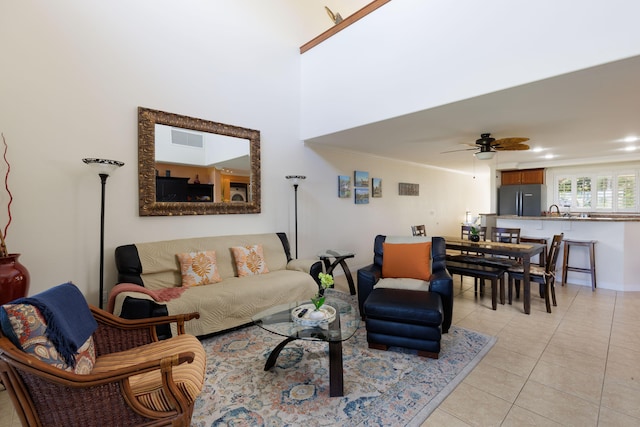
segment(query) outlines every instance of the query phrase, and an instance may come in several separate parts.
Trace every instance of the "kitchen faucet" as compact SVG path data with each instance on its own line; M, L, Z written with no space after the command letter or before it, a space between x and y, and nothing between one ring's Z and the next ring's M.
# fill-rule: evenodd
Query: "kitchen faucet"
M560 210L558 206L559 205L553 204L550 206L549 207L549 211L550 215L552 212L552 208L555 207L556 209L557 215L560 216Z

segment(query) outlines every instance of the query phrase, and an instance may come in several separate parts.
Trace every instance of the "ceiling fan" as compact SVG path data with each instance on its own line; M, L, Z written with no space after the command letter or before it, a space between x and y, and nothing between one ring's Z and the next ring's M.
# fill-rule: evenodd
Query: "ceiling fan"
M482 133L480 139L475 140L475 144L471 144L474 148L447 151L442 153L447 153L461 151L480 150L473 154L480 160L487 160L493 158L493 157L497 151L512 151L527 150L531 147L523 142L529 141L529 138L521 137L513 137L497 139L493 138L490 133Z

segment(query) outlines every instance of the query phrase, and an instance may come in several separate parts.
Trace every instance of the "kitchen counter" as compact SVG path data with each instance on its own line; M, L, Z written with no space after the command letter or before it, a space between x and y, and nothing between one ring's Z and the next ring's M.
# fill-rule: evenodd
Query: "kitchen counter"
M596 215L585 217L581 217L578 215L572 215L568 217L564 216L535 216L537 217L528 216L504 215L502 216L497 216L496 219L505 219L547 221L585 221L608 222L640 222L640 215L618 215L612 216Z
M554 216L526 217L510 216L495 216L496 227L521 228L521 236L547 238L550 242L553 235L563 233L565 239L584 240L596 240L595 252L598 289L609 289L619 291L640 291L640 264L637 260L637 255L640 250L640 215L595 215L587 218ZM584 267L589 266L588 251L584 248L575 247L571 251L571 266ZM570 271L567 278L568 283L591 287L589 274ZM556 286L560 286L564 246L563 244L557 265Z

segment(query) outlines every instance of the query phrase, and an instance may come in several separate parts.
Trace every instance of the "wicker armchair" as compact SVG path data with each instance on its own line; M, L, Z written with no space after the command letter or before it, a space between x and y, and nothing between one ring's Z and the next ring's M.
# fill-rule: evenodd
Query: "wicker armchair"
M96 357L94 366L89 374L83 375L63 370L40 360L16 347L8 338L0 334L0 378L9 392L10 397L23 426L189 426L195 398L202 389L206 361L203 347L196 338L184 333L184 322L200 316L196 313L147 319L131 320L122 319L91 305L91 312L99 325L93 335ZM156 333L156 326L176 322L178 335L159 342Z

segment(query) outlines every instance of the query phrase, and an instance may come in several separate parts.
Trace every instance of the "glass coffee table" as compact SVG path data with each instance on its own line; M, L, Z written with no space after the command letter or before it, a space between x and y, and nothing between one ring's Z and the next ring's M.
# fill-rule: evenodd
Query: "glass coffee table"
M329 357L330 397L343 396L343 371L342 342L352 337L358 328L360 321L360 316L355 307L351 304L335 296L335 291L327 290L325 303L323 307L330 315L329 319L317 320L308 318L309 311L314 309L309 300L279 305L261 312L252 317L253 322L260 327L272 333L286 338L274 348L267 360L264 368L265 372L273 367L282 349L290 342L296 340L324 341L329 343ZM302 317L298 317L301 305L308 309Z

